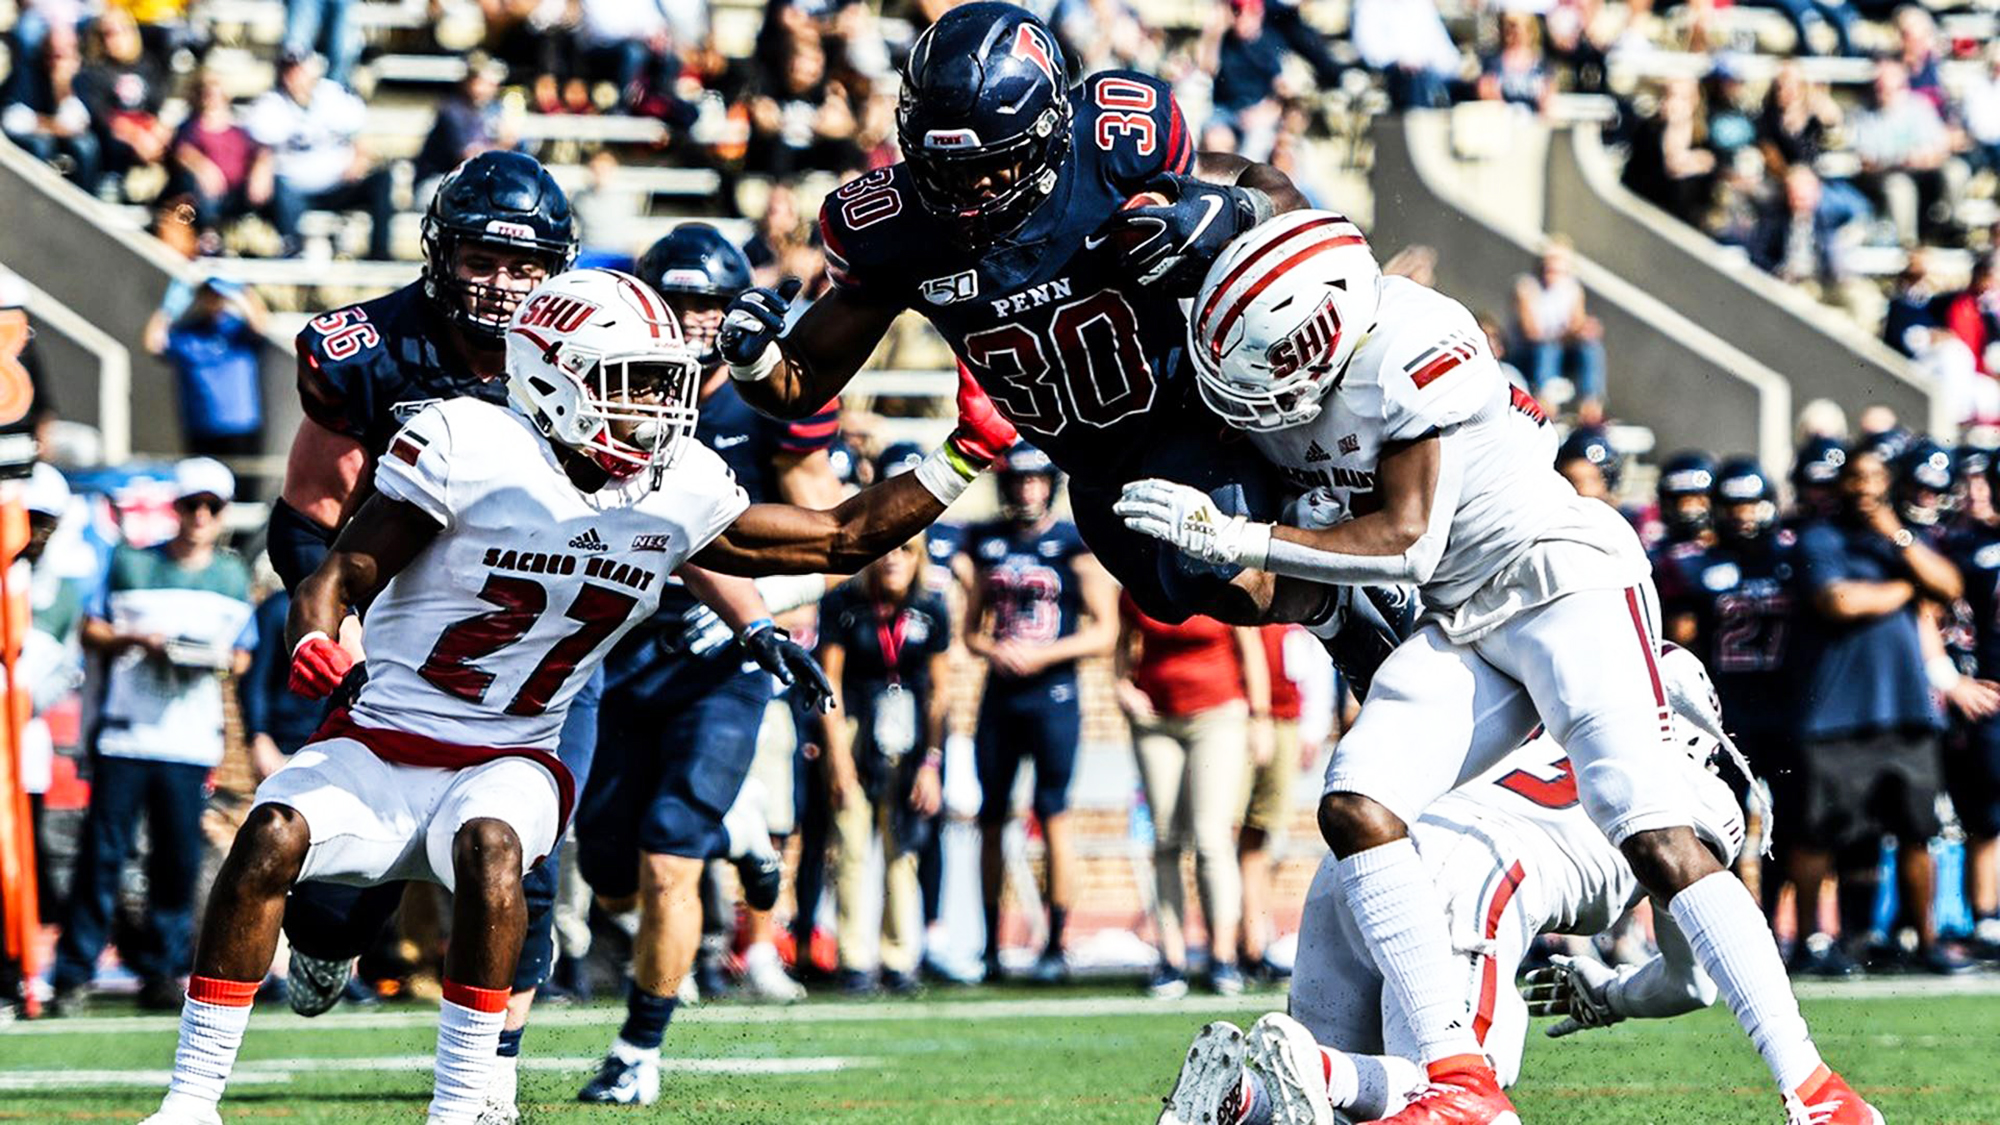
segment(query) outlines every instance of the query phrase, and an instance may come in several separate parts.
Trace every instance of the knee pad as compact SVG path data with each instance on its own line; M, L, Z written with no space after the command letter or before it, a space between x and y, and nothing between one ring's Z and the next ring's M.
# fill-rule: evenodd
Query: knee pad
M1585 766L1578 775L1579 793L1583 807L1592 820L1617 847L1635 833L1662 828L1692 826L1691 802L1682 768L1669 761L1635 761L1608 758Z

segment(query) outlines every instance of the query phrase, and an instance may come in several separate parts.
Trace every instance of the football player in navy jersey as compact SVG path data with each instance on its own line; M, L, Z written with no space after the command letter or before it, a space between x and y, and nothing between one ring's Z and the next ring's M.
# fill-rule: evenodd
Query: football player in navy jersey
M778 897L783 872L755 802L738 803L755 758L759 730L774 692L771 677L724 631L719 645L702 641L712 615L700 611L694 590L679 587L663 594L660 613L621 642L610 656L598 730L604 761L581 791L577 821L580 872L601 899L622 906L636 896L641 918L624 1025L599 1074L578 1093L581 1101L646 1104L658 1095L657 1069L640 1055L657 1051L673 1012L680 983L693 966L704 935L699 891L706 862L724 855L736 860L754 921L744 966L753 993L789 1002L804 994L785 974L771 937L768 913ZM837 402L805 421L784 424L757 414L744 404L714 356L713 345L725 306L751 283L751 269L742 252L707 223L679 225L647 250L634 267L638 277L659 291L704 359L695 438L720 456L754 502L781 501L815 507L835 506L843 495L826 453L837 429ZM779 613L818 601L825 588L823 578L759 579L766 606ZM643 979L666 984L657 992L640 987Z
M1716 465L1714 458L1698 449L1675 454L1662 464L1656 490L1661 537L1655 547L1682 543L1711 541L1711 493Z
M1841 505L1838 482L1848 454L1841 442L1829 437L1813 437L1802 444L1794 461L1791 478L1794 489L1794 510L1786 519L1786 524L1794 528L1812 520L1832 517L1839 512Z
M998 468L1003 519L967 527L957 570L966 588L966 645L989 669L976 732L975 756L981 789L982 891L986 925L985 963L988 980L1000 979L999 913L1003 876L1002 835L1010 815L1014 782L1024 759L1035 763L1033 807L1047 848L1047 941L1034 969L1035 979L1055 982L1067 975L1062 943L1067 913L1074 900L1077 862L1066 810L1081 728L1076 668L1079 659L1108 654L1117 638L1117 588L1071 523L1057 519L1052 508L1062 476L1046 453L1023 442L1009 451Z
M1200 153L1166 82L1132 71L1102 71L1070 89L1057 41L1042 20L1011 4L979 1L948 10L913 44L897 110L903 162L863 176L826 198L819 222L834 287L787 327L789 292L753 289L731 306L719 345L748 402L780 417L803 417L846 385L902 311L915 309L931 321L1008 418L1072 477L1071 498L1082 537L1150 614L1169 621L1220 605L1256 617L1272 595L1178 563L1154 542L1127 531L1109 509L1124 481L1164 475L1213 489L1241 481L1252 504L1270 500L1252 486L1268 472L1241 443L1215 450L1216 421L1197 406L1183 356L1187 322L1179 302L1195 293L1205 270L1230 239L1273 213L1302 207L1305 201L1281 171L1231 155Z
M1954 707L1950 752L1945 755L1947 788L1967 834L1965 889L1975 920L1971 952L1985 960L2000 960L2000 715L1971 716ZM2000 681L2000 520L1989 505L1967 514L1951 541L1951 555L1964 577L1964 596L1972 628L1971 661L1960 673L1987 682ZM1996 461L1989 457L1981 468L1989 491L1995 485Z

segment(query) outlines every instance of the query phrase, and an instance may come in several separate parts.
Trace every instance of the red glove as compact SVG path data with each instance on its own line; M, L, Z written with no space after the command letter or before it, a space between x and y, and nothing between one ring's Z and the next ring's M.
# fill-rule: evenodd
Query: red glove
M302 640L293 652L288 684L293 693L312 699L324 699L340 686L355 661L345 649L322 633L314 632Z
M957 395L959 424L947 442L965 458L982 468L992 463L1019 440L1017 428L1002 415L962 362L958 367L959 384Z

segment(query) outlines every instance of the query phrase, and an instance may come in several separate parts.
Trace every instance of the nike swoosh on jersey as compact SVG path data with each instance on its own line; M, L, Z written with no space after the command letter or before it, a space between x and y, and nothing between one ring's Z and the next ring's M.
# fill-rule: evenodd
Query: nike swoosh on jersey
M728 448L745 443L749 440L749 435L735 435L719 437L713 442L713 448L720 449Z

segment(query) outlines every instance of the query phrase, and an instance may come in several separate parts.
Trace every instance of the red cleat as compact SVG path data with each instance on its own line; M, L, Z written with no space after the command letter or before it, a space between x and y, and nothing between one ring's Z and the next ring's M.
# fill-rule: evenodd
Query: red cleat
M1476 1055L1461 1055L1437 1061L1428 1065L1429 1082L1397 1113L1374 1125L1521 1125L1519 1117L1486 1059Z
M1838 1075L1822 1065L1817 1072L1793 1092L1785 1096L1789 1125L1884 1125L1884 1119L1880 1112L1866 1102Z

